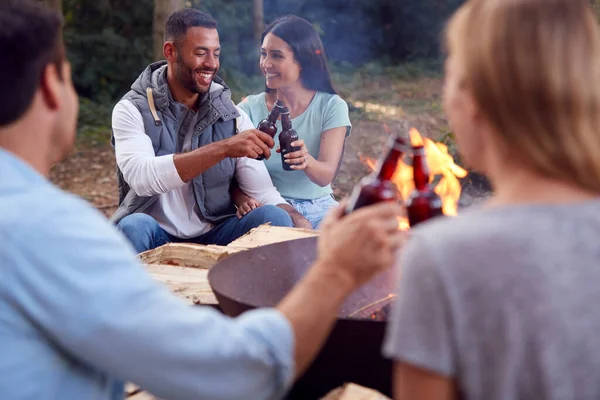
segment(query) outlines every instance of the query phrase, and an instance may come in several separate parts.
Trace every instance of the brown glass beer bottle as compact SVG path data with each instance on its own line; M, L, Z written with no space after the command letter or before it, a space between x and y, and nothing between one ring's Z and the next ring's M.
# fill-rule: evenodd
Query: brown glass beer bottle
M291 121L289 113L289 108L283 107L281 111L281 116L282 130L280 134L279 133L279 138L281 153L282 166L285 171L293 171L290 164L285 163L285 154L291 153L297 151L302 148L297 146L292 146L292 143L299 140L297 133L292 127Z
M431 218L438 216L443 215L441 198L432 190L429 184L430 178L430 174L425 155L425 151L423 145L412 146L413 160L413 177L415 188L409 196L406 202L406 207L408 216L409 224L412 227Z
M392 179L398 164L404 153L406 148L406 141L400 136L390 137L387 146L387 150L382 158L380 158L378 168L371 174L364 178L355 186L346 209L347 214L361 207L384 201L397 201L397 189Z
M274 139L277 133L277 129L276 122L279 117L281 110L284 105L280 100L277 100L274 105L268 116L257 124L257 129L269 135ZM266 158L261 154L255 159L259 160L263 160Z

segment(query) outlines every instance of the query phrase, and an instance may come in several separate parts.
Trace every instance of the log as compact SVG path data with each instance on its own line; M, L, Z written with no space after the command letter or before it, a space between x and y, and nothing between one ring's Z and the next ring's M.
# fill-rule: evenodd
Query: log
M154 249L139 254L140 259L154 279L164 284L176 295L181 298L189 304L200 305L217 305L217 301L210 287L207 277L208 270L218 262L231 254L252 248L283 241L318 235L318 231L306 230L293 228L270 226L270 224L264 224L252 230L227 246L207 245L202 245L190 243L170 243Z
M377 391L352 383L348 383L343 386L335 389L329 392L325 397L321 398L321 400L391 400L391 399Z
M377 391L352 383L348 383L343 386L330 391L326 396L321 398L321 400L391 400L391 399ZM127 400L161 400L143 391L138 390L130 392L126 395Z
M202 269L159 264L157 265L146 265L146 269L152 276L156 280L166 285L170 291L191 305L210 305L214 306L218 304L217 300L209 284L207 275L209 269Z
M246 234L231 243L226 247L240 250L254 248L274 243L309 237L318 236L320 231L286 227L272 226L267 223L253 229Z
M170 243L148 251L139 254L139 257L142 262L149 265L156 264L205 269L209 269L220 260L240 250L223 246L211 245L204 245L188 243Z

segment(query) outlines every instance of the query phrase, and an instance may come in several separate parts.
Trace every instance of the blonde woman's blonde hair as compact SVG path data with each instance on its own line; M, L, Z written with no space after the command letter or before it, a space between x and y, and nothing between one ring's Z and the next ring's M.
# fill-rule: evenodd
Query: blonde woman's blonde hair
M519 158L531 168L545 176L575 183L584 188L600 192L600 32L598 23L590 6L585 0L468 0L455 14L449 22L446 33L446 45L452 57L456 57L462 68L465 87L470 91L486 117L493 125L504 150Z

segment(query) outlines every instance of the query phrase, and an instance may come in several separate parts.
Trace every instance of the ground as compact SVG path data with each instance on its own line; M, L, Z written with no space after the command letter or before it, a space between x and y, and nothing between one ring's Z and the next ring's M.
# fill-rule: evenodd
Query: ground
M336 197L343 197L349 194L354 184L371 171L363 162L364 157L378 158L388 137L384 129L384 124L393 132L406 129L410 125L417 127L421 133L436 141L445 140L453 151L450 127L442 112L441 103L442 78L431 73L426 76L396 76L399 74L374 74L365 69L357 72L336 75L336 83L341 96L349 102L351 109L352 133L347 142L343 163L333 185ZM51 180L64 189L81 196L109 217L115 210L118 202L115 170L116 170L114 153L109 143L110 129L104 129L91 135L79 134L75 148L67 159L53 168L50 175ZM487 196L487 185L479 179L467 179L463 180L463 196L460 200L469 204L475 199Z

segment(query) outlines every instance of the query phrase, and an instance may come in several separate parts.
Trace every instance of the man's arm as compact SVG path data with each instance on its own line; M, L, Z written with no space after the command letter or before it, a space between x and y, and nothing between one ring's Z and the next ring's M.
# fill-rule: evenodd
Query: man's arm
M260 154L270 155L270 147L274 147L274 142L270 136L253 129L243 132L225 140L211 144L187 153L160 156L156 156L150 138L145 134L143 121L140 111L129 101L123 100L114 107L112 118L112 125L115 142L116 161L130 187L140 196L150 196L163 193L181 186L215 165L227 157L256 157Z
M190 307L150 277L136 259L135 255L117 231L98 213L78 202L73 201L56 208L19 229L26 234L26 239L17 235L6 238L12 251L5 266L18 265L24 268L4 268L0 291L39 328L49 341L70 356L122 380L133 382L161 398L252 399L267 399L282 398L294 377L293 333L287 320L276 310L255 310L235 319L229 318L208 307ZM58 225L62 229L50 229Z
M250 311L235 319L227 318L213 309L187 306L151 278L137 261L133 252L115 229L98 213L78 200L56 205L44 215L23 222L17 234L6 238L10 251L7 266L19 264L19 268L4 268L0 292L30 319L49 340L69 355L122 380L133 382L159 397L227 399L281 399L296 376L302 373L317 354L332 326L345 296L391 264L399 242L396 218L400 206L389 203L364 208L342 219L343 207L339 208L324 221L317 262L307 275L278 306L279 310L269 309Z
M250 129L239 133L230 138L207 145L187 153L177 154L174 157L174 163L177 170L182 181L187 182L215 165L226 158L236 158L245 157L256 158L260 155L264 154L266 158L270 158L270 150L274 145L273 139L268 135L255 129Z
M122 100L115 107L112 114L112 128L115 141L115 148L116 162L126 181L134 192L140 196L150 196L160 194L180 187L185 184L181 179L173 162L173 155L156 156L153 147L151 140L144 132L144 125L141 113L130 101Z

